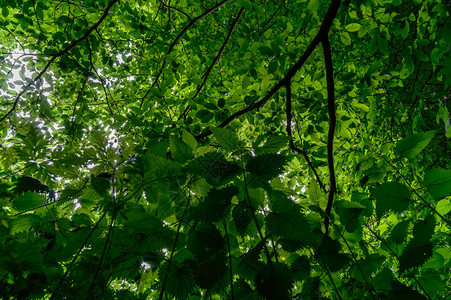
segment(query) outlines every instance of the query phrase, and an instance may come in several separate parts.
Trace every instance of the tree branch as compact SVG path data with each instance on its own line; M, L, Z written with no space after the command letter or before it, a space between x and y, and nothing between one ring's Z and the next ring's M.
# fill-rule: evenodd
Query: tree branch
M222 55L225 48L228 43L233 32L238 22L241 17L244 10L244 7L242 7L239 12L232 25L224 42L221 47L216 56L205 73L203 74L202 79L203 77L203 82L198 87L195 95L192 97L193 99L197 97L205 84L214 66ZM187 113L189 112L190 106L188 105L184 112L182 114L179 118L179 119Z
M54 294L58 293L58 290L62 283L69 273L71 269L72 264L76 261L79 255L82 251L89 240L91 236L94 232L99 226L100 223L107 214L107 212L104 212L96 223L91 229L87 236L80 247L67 267L65 272L61 278L60 279L58 283L53 290L51 295L50 300L55 299L56 295Z
M168 264L164 277L160 290L159 298L157 299L162 300L163 298L168 279L169 271L171 267L172 261L173 256L174 256L177 244L178 239L180 235L181 228L183 221L183 219L190 205L190 195L186 196L184 192L179 188L179 189L187 200L187 202L180 219L178 223L177 229L175 237L174 242L169 259L168 260Z
M330 221L330 217L334 196L337 192L335 175L333 155L333 142L335 129L336 125L335 102L334 87L333 68L330 45L327 35L322 41L325 63L328 100L329 126L327 142L327 155L329 174L330 182L330 186L328 200L324 222L326 235L327 234Z
M108 14L109 11L114 4L120 0L112 0L108 5L103 14L101 18L91 27L87 30L83 36L78 39L74 41L67 47L61 51L53 55L51 59L47 63L42 71L38 75L34 80L27 84L17 96L13 104L13 106L0 120L0 122L4 121L15 109L21 96L27 89L29 87L35 82L39 80L48 69L53 62L58 58L69 52L69 51L75 47L82 41L86 39L104 20Z
M159 1L161 4L169 9L172 9L177 11L181 13L187 17L190 21L192 20L190 16L185 12L182 10L172 6L169 5L171 4L165 4L163 0L159 0Z
M196 22L201 19L202 19L210 14L219 8L223 5L230 1L231 0L224 0L219 3L202 14L191 20L183 29L177 36L171 44L168 50L165 55L166 55L170 54L177 43L178 41L189 28ZM144 100L158 81L166 65L166 57L165 59L164 57L162 66L151 86L141 100L140 108L142 108L142 106L144 102Z
M291 84L289 81L286 85L286 116L287 124L286 129L287 133L290 138L289 145L290 143L290 148L294 151L299 153L302 154L308 165L313 172L320 187L323 191L325 194L326 192L325 188L315 168L309 158L306 152L299 148L294 145L292 134L291 125L292 121L291 90Z
M220 128L225 126L240 116L248 112L259 108L265 104L281 87L286 85L301 67L313 52L316 47L324 38L328 36L328 32L332 24L332 22L335 17L339 7L341 3L341 0L332 0L332 1L322 23L319 31L298 61L294 65L287 73L285 77L281 80L259 101L241 110L234 113L219 125ZM208 136L212 134L211 130L209 130L195 137L198 140Z

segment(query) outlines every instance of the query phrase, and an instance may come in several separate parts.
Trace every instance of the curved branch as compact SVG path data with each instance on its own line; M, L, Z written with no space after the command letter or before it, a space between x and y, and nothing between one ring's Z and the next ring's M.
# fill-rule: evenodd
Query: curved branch
M225 221L223 218L223 228L224 226L226 240L228 252L229 271L230 279L231 295L231 299L234 300L235 298L233 279L232 261L232 257L230 245L229 236L227 229L227 226Z
M40 79L54 61L58 58L69 52L69 51L75 47L82 41L86 39L104 20L108 14L109 11L114 4L120 0L112 0L108 5L100 19L91 27L87 30L83 36L78 39L74 41L67 47L61 51L53 55L51 59L47 63L42 71L38 75L34 80L27 84L17 96L13 104L13 106L0 120L0 122L4 121L15 109L21 96L27 89L29 87Z
M326 193L325 187L324 186L316 170L305 151L295 146L293 141L292 134L291 125L292 121L291 90L291 84L289 81L286 85L286 116L287 124L286 129L287 133L290 138L289 145L290 143L290 148L294 151L299 153L302 154L308 165L313 172L320 187L323 192Z
M182 10L175 7L169 5L165 3L163 2L165 1L160 0L159 1L161 4L169 9L172 9L177 11L181 13L187 17L190 21L192 20L190 16L185 12Z
M201 19L202 19L210 14L219 8L223 5L230 1L231 0L223 0L207 11L193 19L189 22L177 36L171 44L168 50L165 55L166 55L170 54L177 43L178 41L191 26L196 22ZM141 108L144 102L144 100L158 81L166 65L166 58L163 58L163 63L158 74L157 75L151 86L143 97L142 96L140 107Z
M183 220L190 205L190 199L191 201L189 194L188 196L178 187L179 189L187 200L187 202L180 219L178 224L173 246L171 252L170 256L168 260L168 266L166 270L162 284L160 291L159 298L157 299L162 300L163 298L168 279L169 271L172 263L172 259L175 253L176 248L178 239L180 235L181 228L183 221Z
M102 252L91 284L88 290L88 295L91 290L95 284L95 280L96 281L100 270L107 254L107 250L109 245L111 245L110 240L112 239L111 237L113 233L115 225L115 221L117 216L117 210L114 210L112 216L111 222L109 226L106 238Z
M334 196L337 192L335 175L333 155L333 142L335 129L336 125L335 102L334 83L333 72L333 68L330 44L327 35L322 41L325 63L328 100L329 128L328 132L327 145L327 156L329 173L330 183L330 187L324 222L326 235L327 234L330 221L330 217Z
M206 82L214 66L222 55L225 48L228 43L233 32L238 22L241 17L244 10L244 7L242 7L239 12L232 25L224 42L221 47L216 56L205 73L204 73L202 77L203 79L202 83L198 86L196 93L192 98L196 98L199 94ZM189 104L188 106L179 118L179 119L187 114L190 108Z
M90 231L79 248L77 252L67 267L65 272L53 290L51 296L50 295L50 300L55 299L56 295L57 292L58 294L58 290L62 283L69 273L71 269L72 264L75 262L89 240L91 236L94 232L99 226L100 223L107 214L107 212L104 212L94 226L95 227L92 227Z
M341 3L341 0L332 0L332 1L322 23L319 31L315 37L307 48L303 54L290 70L287 72L286 76L277 83L261 100L241 110L236 112L230 116L218 126L222 128L240 116L248 112L259 108L265 104L281 87L286 85L297 72L303 65L313 52L318 44L328 35L329 30L336 15L339 7ZM209 130L195 137L198 140L208 136L212 134L211 130Z

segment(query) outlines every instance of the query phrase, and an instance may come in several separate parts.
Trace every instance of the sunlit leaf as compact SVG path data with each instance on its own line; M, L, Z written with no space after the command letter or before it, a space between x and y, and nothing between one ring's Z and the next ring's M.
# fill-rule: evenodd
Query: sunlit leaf
M20 211L24 211L43 205L44 203L45 196L44 195L40 195L33 192L26 192L25 194L17 195L16 195L12 201L13 207L15 210Z
M220 127L216 128L211 129L215 137L221 146L230 151L237 149L240 143L238 138L235 133L228 129Z
M398 142L396 149L397 152L400 156L408 158L413 158L423 150L429 143L435 135L434 130L429 132L416 134L407 137Z
M451 170L447 170L439 168L435 168L426 172L423 184L427 189L431 195L432 195L436 198L447 196L451 194Z
M347 25L346 24L345 29L350 32L354 32L358 31L361 27L361 25L357 23L352 23Z
M191 148L184 142L174 137L171 137L170 140L169 144L171 151L173 157L175 161L182 163L186 162L186 161L192 157L192 148Z
M436 208L437 212L438 212L443 215L444 215L448 214L451 210L451 199L443 199L438 202Z

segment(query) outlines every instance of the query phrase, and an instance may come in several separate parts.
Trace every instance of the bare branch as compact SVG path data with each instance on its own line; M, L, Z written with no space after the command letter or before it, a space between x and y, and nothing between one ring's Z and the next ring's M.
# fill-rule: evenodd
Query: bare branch
M86 39L104 20L108 14L108 13L111 8L118 0L112 0L107 7L101 18L91 27L87 30L83 36L78 39L74 41L67 47L61 51L53 55L51 59L47 63L44 68L33 81L27 84L17 96L13 104L13 106L0 120L0 122L4 121L14 110L16 107L20 98L27 88L31 86L35 82L39 80L48 69L53 62L58 58L69 52L69 51L75 47L82 41Z
M166 55L170 54L177 43L178 41L191 26L196 22L201 19L202 19L210 14L219 8L223 5L230 1L231 0L224 0L219 3L202 14L191 20L185 28L179 33L170 46L167 52L166 51ZM143 97L142 96L140 107L141 108L144 102L144 100L158 81L166 65L166 58L164 58L162 66L151 86Z
M329 128L328 132L327 145L327 155L329 174L330 182L330 186L328 200L324 222L326 235L327 234L330 221L330 217L334 196L337 192L335 175L333 153L333 145L334 135L336 124L335 101L333 69L330 44L327 35L322 41L325 63L328 100Z
M241 17L244 10L244 7L242 7L239 12L232 25L224 42L221 47L216 56L205 73L203 74L202 79L203 77L203 82L198 87L196 93L193 97L193 99L197 97L205 84L214 66L221 56L225 48L228 43L233 32L238 22ZM179 118L179 119L183 116L188 112L190 107L188 106Z
M192 20L190 16L185 12L182 10L172 6L169 5L171 4L165 4L163 0L159 0L160 3L164 6L170 9L176 10L177 11L181 13L187 17L190 21Z
M265 104L281 87L286 85L301 67L313 52L316 47L327 35L341 3L341 0L332 0L319 31L315 37L307 48L303 54L290 70L288 71L286 76L281 80L259 101L241 110L236 112L230 116L224 121L218 127L223 127L230 123L238 117L248 112L259 108ZM195 137L198 140L208 136L212 134L211 130L209 130Z
M313 165L306 152L303 150L295 146L293 140L291 127L292 121L292 108L291 103L292 105L291 96L291 83L289 82L286 86L286 116L287 124L286 129L287 133L290 138L289 145L290 143L290 148L294 151L299 153L302 154L308 165L313 172L320 187L323 192L326 193L325 187L324 186L317 172L315 167Z

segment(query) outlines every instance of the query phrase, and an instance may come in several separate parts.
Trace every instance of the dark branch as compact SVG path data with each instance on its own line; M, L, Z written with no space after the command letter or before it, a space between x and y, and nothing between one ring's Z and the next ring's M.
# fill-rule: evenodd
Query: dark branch
M50 300L54 299L58 296L55 295L58 294L58 290L61 285L71 270L72 269L71 267L77 259L92 235L99 227L99 225L103 219L107 214L107 212L104 212L96 223L92 228L79 248L77 252L74 256L66 269L65 273L63 275L58 282L53 290L51 295Z
M185 12L182 10L175 7L169 5L165 3L163 2L165 1L159 0L160 3L164 6L170 9L176 10L177 11L181 13L187 17L190 21L192 20L190 16Z
M170 46L167 52L166 51L166 55L170 54L173 49L177 43L178 41L191 26L196 22L201 19L202 19L210 14L219 8L226 3L230 1L231 0L224 0L219 3L202 14L191 20L185 28L179 33ZM166 65L166 57L165 59L164 57L162 66L151 86L143 97L142 96L140 107L142 107L144 100L158 81Z
M337 192L335 175L333 155L333 144L335 128L336 124L335 103L333 69L330 44L327 35L322 41L325 63L328 100L329 128L328 132L327 145L327 153L328 165L330 181L330 187L327 206L326 209L326 213L324 222L326 235L327 234L330 221L330 217L334 196Z
M202 79L203 77L203 82L198 87L196 93L192 98L196 98L199 94L206 82L214 66L217 62L223 53L224 50L229 41L232 34L238 22L241 17L244 10L244 7L242 7L239 12L232 25L224 42L221 47L216 56L205 73L203 74ZM187 113L189 109L189 104L188 106L183 113L179 118L179 119Z
M222 128L240 116L248 112L259 108L265 104L281 87L286 85L301 67L313 52L316 47L324 38L328 36L328 32L332 24L332 22L335 17L339 7L341 3L341 0L332 0L319 31L298 61L294 65L288 72L286 76L281 80L259 101L248 107L236 112L230 116L218 126ZM208 136L212 134L211 130L209 130L195 137L198 140Z
M289 81L286 85L286 116L287 124L286 129L287 133L290 138L289 145L290 143L290 148L294 151L299 153L302 154L308 165L313 172L320 187L323 191L325 194L326 192L325 188L316 170L305 151L295 146L293 140L291 127L292 121L292 108L291 103L292 105L291 96L291 84Z
M21 96L26 90L29 87L40 79L48 69L53 62L58 58L62 56L78 45L82 41L86 39L104 20L108 14L109 11L114 4L120 0L112 0L109 4L105 10L101 18L91 27L87 30L83 36L78 39L74 41L67 47L61 51L53 55L51 59L47 63L44 68L33 81L27 84L17 96L14 102L13 106L0 120L0 122L4 121L15 109Z

